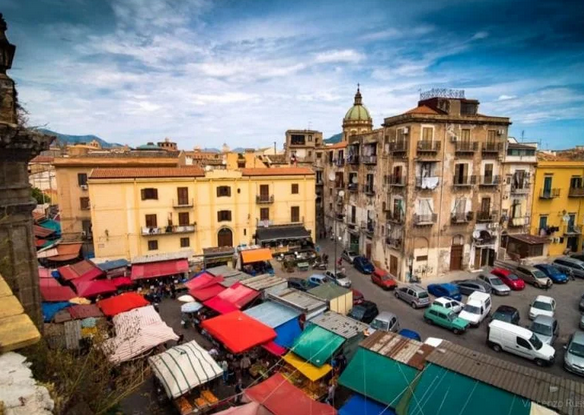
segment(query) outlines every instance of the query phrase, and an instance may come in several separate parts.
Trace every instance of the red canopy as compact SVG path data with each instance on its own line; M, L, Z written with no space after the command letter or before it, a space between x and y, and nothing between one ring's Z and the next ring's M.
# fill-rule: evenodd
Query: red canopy
M223 282L224 278L221 276L215 277L205 272L195 277L188 281L184 284L187 288L193 290L205 288L215 284Z
M129 286L133 285L135 283L128 277L118 277L116 278L112 278L111 281L116 287L120 287Z
M114 316L120 313L132 310L133 309L149 305L149 302L141 295L132 292L128 292L99 301L97 304L102 311L107 316Z
M279 345L273 341L268 342L262 345L263 348L271 353L276 356L280 356L284 355L287 351L287 349Z
M334 415L338 413L335 408L329 405L315 401L312 399L300 389L291 384L281 373L276 373L265 381L245 390L245 395L251 400L260 403L275 415L295 415L300 414L323 415Z
M77 263L70 265L65 266L58 268L59 272L64 279L69 281L79 279L86 281L91 281L95 279L104 274L105 273L91 262L86 260L84 260Z
M222 314L241 309L243 307L249 303L261 293L257 291L245 286L238 282L220 293L216 296L207 301L204 302L204 305Z
M173 260L157 262L137 264L132 265L131 279L134 280L169 276L177 274L182 274L189 271L188 261L185 259L180 259L178 260Z
M71 267L67 265L67 266L60 267L59 266L58 271L62 278L68 281L70 281L79 278L79 276Z
M60 244L56 247L58 255L47 258L51 261L61 262L73 260L79 256L79 251L81 250L82 244L80 243L75 243L71 244Z
M244 352L254 347L272 340L276 337L276 332L271 328L240 311L235 311L213 318L205 320L200 325L215 338L223 343L225 347L235 354Z
M79 296L88 298L106 294L114 293L117 291L117 287L109 280L99 280L89 281L81 280L83 281L73 280L73 284L75 285L77 293Z
M51 274L51 272L49 269L42 267L39 266L38 269L39 278L49 278L54 279Z
M103 317L103 314L99 308L96 304L88 304L86 305L75 305L68 308L69 313L73 319L84 319L90 317Z
M40 278L39 280L39 284L42 288L42 286L49 287L59 287L63 286L59 283L59 281L52 277L48 278Z
M77 297L77 295L70 287L64 286L59 285L56 280L57 286L53 285L41 284L40 289L41 295L44 301L49 302L56 302L67 301L73 298ZM48 279L45 280L49 281Z
M212 298L216 296L227 288L219 284L215 284L205 288L193 290L189 290L189 294L199 301L205 301Z

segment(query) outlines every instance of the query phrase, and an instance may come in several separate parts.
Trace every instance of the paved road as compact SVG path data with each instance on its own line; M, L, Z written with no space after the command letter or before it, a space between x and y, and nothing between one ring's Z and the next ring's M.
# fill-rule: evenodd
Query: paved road
M423 310L415 310L403 301L396 298L392 292L386 292L372 283L369 276L361 274L348 264L344 264L348 275L353 283L353 287L363 293L365 298L376 303L381 311L392 311L399 317L401 328L407 328L417 331L424 339L428 337L436 337L445 339L475 350L536 369L536 365L530 361L504 352L496 353L486 345L486 332L487 326L484 321L478 328L468 330L465 334L455 335L451 332L442 328L426 324L423 320ZM563 346L570 334L577 330L580 317L578 305L581 296L584 292L584 280L577 280L561 285L555 285L547 292L540 290L528 285L522 292L512 292L509 296L503 297L493 296L493 310L501 304L513 306L519 310L521 317L520 325L524 326L529 324L528 315L529 303L539 294L549 295L555 299L558 305L556 316L560 325L560 336L554 345L557 351L556 356L556 361L553 366L542 369L549 373L579 381L584 383L584 378L571 374L563 369ZM334 250L331 241L320 241L321 252L328 252L331 264ZM302 273L278 273L283 276L297 276L308 277L312 272Z

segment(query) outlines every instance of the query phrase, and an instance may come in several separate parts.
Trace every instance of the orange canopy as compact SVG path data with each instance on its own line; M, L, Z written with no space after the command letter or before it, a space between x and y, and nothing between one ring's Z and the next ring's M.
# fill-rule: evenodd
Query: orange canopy
M262 261L268 261L272 259L272 254L269 248L263 248L259 249L249 250L242 251L242 259L244 264Z

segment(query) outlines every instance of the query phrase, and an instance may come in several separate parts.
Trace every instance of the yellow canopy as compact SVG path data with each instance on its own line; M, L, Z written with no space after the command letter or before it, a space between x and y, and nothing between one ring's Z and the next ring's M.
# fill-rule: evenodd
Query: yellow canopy
M290 352L283 357L284 361L285 361L296 369L312 382L316 381L323 377L332 370L332 366L325 364L319 368L315 366L294 354L293 352Z
M242 251L242 259L244 264L262 261L268 261L272 259L272 254L269 248L263 248L259 249L249 250Z

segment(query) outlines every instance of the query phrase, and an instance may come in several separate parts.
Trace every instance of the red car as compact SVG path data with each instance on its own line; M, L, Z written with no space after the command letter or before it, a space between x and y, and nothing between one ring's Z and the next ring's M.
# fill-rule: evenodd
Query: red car
M364 302L365 301L364 296L360 291L353 289L350 290L353 292L353 305L358 305Z
M506 285L512 290L523 290L525 287L525 282L513 273L511 271L501 268L495 268L490 271L491 274L496 276L500 278L502 282Z
M394 278L393 278L385 271L376 267L374 271L371 275L371 281L385 290L393 290L396 288L397 284Z

